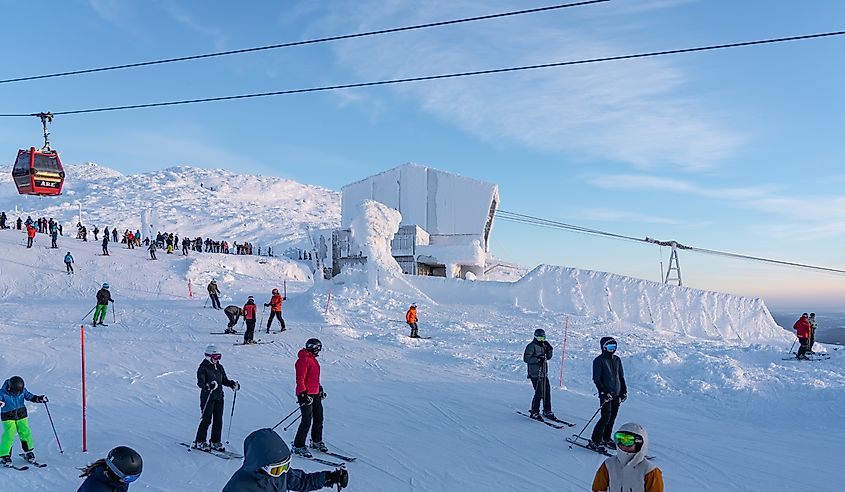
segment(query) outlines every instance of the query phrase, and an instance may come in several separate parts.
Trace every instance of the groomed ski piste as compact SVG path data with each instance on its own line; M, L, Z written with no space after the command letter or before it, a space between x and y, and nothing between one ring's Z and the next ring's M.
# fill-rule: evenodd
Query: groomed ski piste
M146 467L131 491L219 491L241 463L187 450L177 443L192 440L200 418L195 371L209 343L221 346L226 373L241 383L228 446L238 453L251 430L274 425L295 407L294 368L296 353L310 336L322 339L322 382L327 392L325 438L330 448L359 459L348 465L351 491L588 490L603 456L578 448L570 449L564 438L581 430L598 406L591 378L591 361L598 353L601 336L616 336L630 390L616 424L634 421L645 426L669 491L841 490L842 409L845 405L845 355L825 346L832 359L816 362L783 361L794 338L775 324L761 300L675 287L606 273L541 265L516 283L403 276L383 257L385 243L377 237L396 220L390 213L371 203L363 205L358 232L373 234L369 254L375 260L367 270L342 275L332 281L314 280L306 263L278 258L201 253L185 257L158 252L159 261L150 261L145 250L111 245L111 257L101 257L99 243L74 240L67 224L57 250L50 250L48 236L39 234L33 249L25 249L25 233L0 230L1 378L21 375L32 392L46 395L65 454L60 454L43 405L28 403L38 460L50 466L21 472L2 468L0 482L17 490L77 490L78 468L99 458L115 445L129 445L141 453ZM216 277L224 304L242 304L253 294L260 309L272 290L287 280L286 333L267 336L259 323L255 338L276 340L266 345L233 347L242 337L208 335L225 327L225 315L204 306L205 285ZM535 328L544 328L556 354L550 363L553 408L559 417L578 425L558 431L515 414L528 409L532 394L521 355ZM251 227L297 231L310 222L321 228L337 210L336 195L317 211L296 208L302 201L313 204L322 191L302 186L300 196L289 194L286 219L270 206L251 212ZM94 294L103 282L110 282L116 314L108 313L107 326L92 328L86 317L88 453L81 452L80 318L94 305ZM180 204L206 192L193 187L167 198L168 215L189 235L213 235L214 217ZM98 190L102 217L123 228L136 219L128 214L107 216L110 205L140 198ZM403 313L412 301L418 304L422 340L409 339ZM76 275L66 275L61 259L68 250L74 254ZM223 213L233 217L243 205L233 191ZM294 466L312 472L327 466L294 457ZM227 389L223 431L227 438L233 393ZM169 194L130 187L153 203ZM57 208L44 214L75 222L73 208L63 212ZM565 372L560 389L561 355L567 318ZM280 434L290 443L295 426ZM12 455L21 464L17 440ZM11 196L1 204L9 214ZM190 278L195 297L187 298Z

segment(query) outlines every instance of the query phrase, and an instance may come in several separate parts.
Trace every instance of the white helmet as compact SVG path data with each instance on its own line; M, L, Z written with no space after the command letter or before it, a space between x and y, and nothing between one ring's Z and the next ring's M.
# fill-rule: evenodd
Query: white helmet
M205 354L203 354L207 357L210 357L214 355L222 355L216 345L212 344L207 346L205 350Z

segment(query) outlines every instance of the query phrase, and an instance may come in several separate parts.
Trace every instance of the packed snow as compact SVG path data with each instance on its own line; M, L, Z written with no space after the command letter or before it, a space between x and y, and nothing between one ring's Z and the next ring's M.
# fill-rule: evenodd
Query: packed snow
M775 323L763 302L754 299L676 287L605 273L541 265L516 282L475 281L401 275L387 252L389 235L398 228L400 216L382 204L366 202L352 232L370 245L371 268L353 269L330 281L314 278L309 261L203 253L184 256L160 253L152 262L143 248L128 250L113 243L111 257L99 256L99 244L61 236L58 250L50 250L47 236L39 234L32 249L25 248L25 235L16 230L0 230L0 341L3 347L0 376L22 375L30 391L47 395L64 454L60 453L43 405L28 404L38 458L49 468L5 472L17 490L75 490L81 482L77 468L100 457L115 445L130 445L144 456L146 470L131 491L219 491L241 464L178 447L177 442L192 440L200 416L195 374L206 344L220 345L227 374L241 383L229 440L237 452L251 430L272 426L295 408L294 365L296 354L310 336L322 339L322 383L327 392L325 437L329 447L360 458L349 466L350 490L391 491L511 490L587 491L603 457L582 449L569 449L563 438L582 429L598 406L590 370L602 336L616 336L630 391L616 424L634 421L644 425L669 490L840 490L835 474L840 464L841 410L845 404L845 358L832 347L815 347L832 354L831 360L815 362L784 361L794 338ZM24 202L31 213L76 222L73 198L83 200L88 218L137 229L141 207L155 206L163 220L191 235L230 237L251 200L249 234L294 245L308 228L326 228L339 223L339 199L336 193L275 178L244 177L223 171L203 171L202 187L194 180L200 171L181 168L127 177L116 174L100 178L103 189L69 186L66 196L42 201L11 197L3 180L0 210ZM253 294L260 309L274 287L288 289L283 311L288 332L267 336L260 321L255 337L276 340L268 345L232 346L240 337L208 334L226 326L223 313L205 307L205 284L214 277L220 286L223 304L242 304ZM577 426L570 430L554 430L515 414L527 410L533 393L521 355L535 328L544 328L557 353L550 366L554 412ZM116 310L107 317L108 327L86 327L89 452L81 452L80 325L102 281L110 282ZM422 341L409 338L404 313L410 303L418 304ZM75 258L76 274L66 275L61 260L68 250ZM314 472L328 467L294 457L294 466ZM233 393L227 389L223 439L227 437ZM290 443L295 427L278 431ZM229 187L240 182L251 199ZM275 200L275 186L286 191Z

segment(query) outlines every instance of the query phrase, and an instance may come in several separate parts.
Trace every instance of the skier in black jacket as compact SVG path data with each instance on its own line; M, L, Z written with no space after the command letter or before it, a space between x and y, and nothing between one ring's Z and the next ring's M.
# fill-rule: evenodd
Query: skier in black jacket
M602 352L593 362L593 380L597 388L601 407L601 417L594 429L588 447L598 450L608 447L614 449L616 448L615 443L610 439L620 403L627 399L627 389L621 359L613 353L617 350L617 341L611 337L604 337L600 340Z
M242 313L242 311L240 307L233 305L229 305L224 309L224 313L227 317L229 321L225 330L225 333L237 333L234 328L236 325Z
M266 428L253 431L244 441L244 462L241 468L237 470L224 487L223 492L254 492L311 491L336 486L339 491L348 486L348 471L342 468L331 471L307 473L302 470L290 468L291 458L290 450L281 437L271 429Z
M224 410L224 396L222 387L227 386L237 391L241 388L238 382L227 378L224 367L218 362L222 359L222 354L215 345L209 345L205 352L205 358L198 368L197 373L197 386L201 389L200 398L200 407L202 411L202 417L192 447L205 451L210 450L224 451L225 449L221 442L223 408ZM212 427L210 444L206 443L206 435L210 423Z
M530 418L540 421L545 417L554 420L558 420L551 409L551 391L548 379L548 359L552 357L553 349L550 343L545 340L545 330L536 328L533 340L525 348L523 360L527 364L528 376L534 388L534 393L530 413ZM542 399L543 405L543 416L540 415L539 408Z

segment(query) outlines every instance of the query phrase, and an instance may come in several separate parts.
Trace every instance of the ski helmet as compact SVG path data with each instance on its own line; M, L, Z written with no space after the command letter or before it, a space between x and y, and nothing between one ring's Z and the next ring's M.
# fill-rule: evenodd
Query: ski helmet
M212 279L210 283L212 284L216 284L216 280L214 279Z
M322 344L320 340L316 338L308 339L305 345L306 350L311 351L314 355L318 355L322 348Z
M25 385L23 378L19 376L13 376L8 380L9 386L9 392L16 395L21 393L24 389Z
M110 287L108 283L103 283L102 286L103 289L109 289Z
M534 331L534 338L541 341L544 341L546 335L544 330L539 328Z
M279 290L276 288L275 287L272 291L272 294L277 295L275 294L279 294Z
M105 461L110 471L123 483L131 483L138 479L143 469L143 462L141 456L137 452L130 448L125 446L118 446L110 451Z
M218 361L222 358L222 354L219 350L216 345L212 344L205 349L204 355L210 360L214 361Z
M617 341L612 337L603 337L601 340L601 347L603 352L614 353L617 348Z

